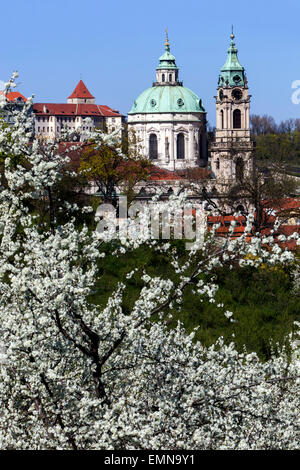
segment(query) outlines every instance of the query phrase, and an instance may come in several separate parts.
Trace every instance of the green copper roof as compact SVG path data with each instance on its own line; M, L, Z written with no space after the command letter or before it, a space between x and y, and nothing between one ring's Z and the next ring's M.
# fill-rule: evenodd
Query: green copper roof
M171 86L154 86L145 90L134 102L133 106L128 114L145 113L166 113L173 112L180 113L205 112L202 102L196 94L187 87L170 85Z
M237 55L238 51L235 45L234 40L235 36L232 32L231 36L231 43L229 48L226 62L221 70L221 74L219 78L218 86L244 86L246 83L245 76L245 72L244 68L240 63Z
M165 44L165 52L159 59L159 65L156 70L161 69L179 69L176 65L175 58L170 52L170 44L168 39L168 35L167 33Z
M166 45L165 48L165 52L159 59L159 67L158 65L157 69L178 69L177 65L176 67L175 57L170 53L170 49L168 45Z
M171 82L167 81L161 82L155 82L152 87L145 90L134 102L133 106L128 114L151 113L194 113L205 112L202 101L194 92L187 88L182 86L182 82L177 81L177 72L175 72L175 81ZM157 70L166 69L178 70L175 62L175 58L170 52L170 45L167 34L165 45L165 52L160 58Z

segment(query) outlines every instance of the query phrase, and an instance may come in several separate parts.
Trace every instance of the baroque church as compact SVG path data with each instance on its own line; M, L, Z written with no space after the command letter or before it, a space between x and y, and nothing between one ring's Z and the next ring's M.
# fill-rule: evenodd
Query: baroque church
M175 57L170 53L170 45L167 37L165 44L165 51L159 60L159 64L156 70L156 81L137 98L128 114L128 128L134 130L143 147L144 156L152 160L155 165L173 171L206 164L206 113L201 100L194 92L183 86L183 82L179 80L179 71L175 61Z
M174 57L170 51L170 45L167 34L165 45L165 52L159 59L159 64L156 70L156 81L136 98L131 109L128 114L128 128L134 130L136 136L142 147L143 155L151 161L155 167L162 169L160 180L164 179L177 181L179 187L183 184L185 170L199 168L207 169L202 174L204 179L209 179L208 188L219 186L227 187L249 174L253 165L253 155L254 147L250 135L250 98L247 80L244 67L240 64L234 36L232 31L226 62L221 70L218 82L216 101L216 130L214 142L207 146L206 113L202 101L195 92L183 86L183 82L179 80L179 71ZM210 154L210 159L208 159L208 149Z

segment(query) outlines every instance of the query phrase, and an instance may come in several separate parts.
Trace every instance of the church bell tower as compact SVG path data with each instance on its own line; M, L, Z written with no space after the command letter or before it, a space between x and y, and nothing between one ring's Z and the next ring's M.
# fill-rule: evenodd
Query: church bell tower
M211 144L211 166L212 172L216 179L219 183L228 185L240 182L252 171L253 163L253 152L254 148L250 136L250 98L247 80L244 67L240 64L237 54L238 51L234 41L235 37L232 30L231 39L231 43L229 48L226 62L222 69L219 77L216 100L216 131L215 142Z

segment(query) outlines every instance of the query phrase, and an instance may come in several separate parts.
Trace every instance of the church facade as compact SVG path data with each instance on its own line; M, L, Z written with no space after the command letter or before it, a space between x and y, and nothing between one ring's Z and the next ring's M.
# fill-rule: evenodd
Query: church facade
M134 102L128 116L128 128L134 130L137 139L143 150L143 155L160 168L174 172L191 168L204 167L211 171L205 173L219 186L227 187L237 181L241 180L250 173L253 166L253 156L254 146L250 136L250 98L247 80L244 67L240 63L237 55L238 51L234 41L233 31L230 37L231 41L227 54L227 59L219 77L216 100L216 130L214 142L209 146L210 158L208 162L207 149L206 114L202 101L196 94L187 88L178 79L178 68L174 57L170 52L170 45L167 37L165 44L165 53L160 57L158 66L156 70L156 80L151 88L146 89Z
M165 51L159 60L159 64L156 70L156 80L151 87L142 92L134 102L132 107L128 114L128 130L134 130L137 140L141 145L144 156L150 159L153 163L161 168L173 171L200 166L205 166L207 161L206 124L206 113L201 100L194 92L184 86L179 79L179 70L176 64L175 57L171 54L169 41L167 36L165 44Z

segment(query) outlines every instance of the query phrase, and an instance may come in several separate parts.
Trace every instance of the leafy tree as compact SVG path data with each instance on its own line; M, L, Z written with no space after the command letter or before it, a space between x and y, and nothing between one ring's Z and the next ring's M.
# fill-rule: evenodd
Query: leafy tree
M272 117L264 115L266 116L251 115L251 130L256 142L256 153L258 164L263 162L267 165L275 161L284 163L287 165L299 163L300 151L299 139L300 121L299 119L289 119L282 121L277 125Z
M268 134L273 134L277 132L277 126L273 117L265 115L264 116L252 115L250 119L252 133L255 135Z
M265 173L260 172L255 164L251 172L245 175L235 184L229 189L228 196L224 201L234 213L239 206L243 206L243 214L254 213L253 224L253 232L262 232L267 228L274 227L275 218L276 214L285 212L286 219L289 219L289 210L286 210L287 198L295 194L296 184L294 180L288 175L282 166L273 164Z
M118 128L113 134L108 136L103 133L95 133L91 140L85 147L80 159L79 171L88 178L91 183L96 185L101 196L104 202L116 204L116 193L121 190L128 198L129 202L135 197L134 188L137 183L142 180L146 180L148 176L149 161L141 156L135 132L131 131L124 136L122 141L120 141L120 131Z

